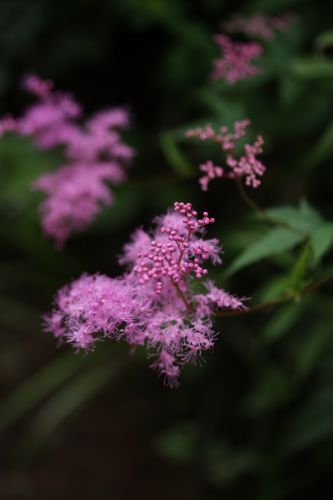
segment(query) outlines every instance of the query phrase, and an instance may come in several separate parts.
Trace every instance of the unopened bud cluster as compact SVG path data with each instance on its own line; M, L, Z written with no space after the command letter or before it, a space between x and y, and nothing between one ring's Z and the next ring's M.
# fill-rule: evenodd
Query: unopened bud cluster
M190 138L194 137L204 141L210 141L218 144L225 153L225 165L230 168L224 168L217 166L210 160L199 166L200 171L204 174L198 181L203 191L207 191L210 181L218 177L222 177L232 179L244 179L246 185L255 188L261 184L261 179L266 169L265 165L256 157L263 152L263 147L264 141L262 136L258 135L254 143L250 144L246 143L243 147L243 154L238 153L240 139L245 136L247 127L250 125L250 121L247 119L234 122L234 131L229 131L229 127L221 126L219 132L215 132L213 128L210 124L187 131L186 136Z

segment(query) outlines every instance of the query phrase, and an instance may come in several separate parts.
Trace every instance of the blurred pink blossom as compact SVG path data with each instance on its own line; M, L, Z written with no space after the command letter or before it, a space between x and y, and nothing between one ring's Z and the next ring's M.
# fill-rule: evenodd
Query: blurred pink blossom
M210 77L214 80L223 79L230 85L234 85L237 81L246 79L255 76L261 72L261 69L256 66L251 61L261 56L263 49L261 45L255 42L248 42L242 43L232 41L227 35L219 34L213 37L221 52L221 56L213 62L214 67Z
M127 179L126 168L133 156L133 149L123 142L118 129L129 127L129 113L123 108L106 109L96 113L82 124L78 120L82 115L81 107L70 94L55 91L52 82L43 80L35 75L27 75L22 82L23 88L36 97L38 101L29 107L21 117L15 118L7 116L0 120L0 135L8 131L31 136L39 148L46 149L62 146L65 162L55 171L43 175L33 183L33 188L46 194L46 198L42 203L40 209L42 227L45 233L56 241L58 246L62 247L73 232L82 230L90 224L99 211L102 204L112 204L113 196L108 184L118 184Z
M237 15L223 25L225 30L230 33L237 33L245 35L251 38L258 38L264 40L269 40L273 39L277 31L287 31L297 18L296 14L287 13L276 16L258 13L248 17Z

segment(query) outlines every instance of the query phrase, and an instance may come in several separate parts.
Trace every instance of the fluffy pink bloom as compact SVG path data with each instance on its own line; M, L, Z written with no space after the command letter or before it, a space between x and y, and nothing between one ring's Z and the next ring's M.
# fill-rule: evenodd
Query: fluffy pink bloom
M213 62L214 67L211 76L212 79L224 79L230 85L234 85L237 81L246 79L255 76L261 72L260 68L252 64L252 60L261 56L263 50L261 45L255 42L247 42L245 43L233 42L228 36L221 34L215 36L215 41L221 52L220 57Z
M194 297L202 314L204 315L208 314L212 307L221 309L242 310L246 309L243 303L245 299L240 299L237 297L228 293L224 290L216 287L213 282L208 280L205 284L207 291L205 294L199 294Z
M118 183L124 179L124 173L117 163L106 162L93 165L76 163L59 168L54 172L41 176L34 184L34 188L48 195L40 207L42 226L45 234L56 239L57 245L62 247L72 232L84 229L100 210L102 204L109 204L113 202L112 194L106 182Z
M103 275L83 275L77 280L61 289L55 299L56 307L52 314L45 317L45 325L47 330L51 330L57 338L67 341L77 348L91 348L100 337L107 336L117 338L123 334L123 325L132 323L140 312L140 297L135 296L132 285L127 283L126 279L113 279Z
M81 107L70 94L54 91L52 82L43 80L35 75L29 75L23 78L22 84L23 88L37 98L37 102L30 106L22 116L16 119L16 131L21 134L32 136L39 147L47 149L65 143L61 140L63 133L63 128L75 128L75 124L74 120L80 117L82 113Z
M107 130L111 128L125 128L129 127L130 123L129 116L128 112L121 108L111 108L113 109L108 109L95 113L92 118L87 121L87 127L91 130Z
M254 188L258 187L261 183L260 177L262 177L266 169L262 162L256 157L262 153L264 141L262 136L258 135L254 144L244 144L244 153L241 155L237 154L238 144L239 140L246 134L246 129L250 124L250 120L242 120L235 122L233 131L229 131L228 127L221 127L219 132L215 132L212 126L209 124L203 127L192 129L186 132L186 136L190 138L196 137L204 141L209 141L217 143L226 154L226 165L230 169L226 169L214 165L212 161L208 161L198 167L204 174L199 180L202 190L207 192L210 181L218 177L222 177L234 179L240 179L245 178L245 184Z
M127 272L117 279L101 275L85 275L60 290L55 299L54 309L45 319L45 330L52 332L58 339L71 343L75 348L91 349L99 339L108 338L116 340L124 339L131 347L145 346L149 357L155 357L151 365L171 386L177 386L181 368L188 363L197 363L203 353L213 347L215 336L212 321L216 308L235 309L244 309L242 301L215 287L212 282L205 282L206 293L196 294L194 290L194 282L205 278L208 270L202 265L209 260L219 264L220 245L216 239L204 239L205 228L214 221L205 211L200 218L190 204L175 202L174 211L157 219L153 230L147 233L141 229L135 232L130 242L124 248L124 254L119 260L127 265Z
M23 88L32 94L37 98L37 102L28 108L20 118L6 117L0 121L0 135L7 131L14 131L20 134L32 136L39 148L47 149L62 146L65 158L64 164L56 171L42 176L34 182L33 188L46 194L46 198L40 207L41 221L44 232L56 242L59 247L63 246L73 232L82 230L89 225L99 211L102 204L110 204L114 200L108 184L118 184L126 179L126 168L133 155L133 150L123 142L118 129L129 126L129 113L121 108L106 109L95 114L82 124L77 121L82 114L81 106L68 94L55 91L52 82L43 80L35 75L28 75L22 80Z
M233 18L224 24L224 29L230 33L239 33L247 36L251 38L259 38L263 40L269 40L273 39L277 31L285 31L289 29L291 24L295 23L296 15L289 13L278 16L274 16L266 14L255 14L249 17L238 15Z

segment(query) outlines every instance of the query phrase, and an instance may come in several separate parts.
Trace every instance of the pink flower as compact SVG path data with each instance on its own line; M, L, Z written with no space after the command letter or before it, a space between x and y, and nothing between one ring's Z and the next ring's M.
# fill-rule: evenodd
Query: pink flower
M245 136L246 132L246 128L250 125L250 120L244 119L245 120L236 121L234 124L234 132L229 131L229 128L225 126L220 127L220 132L218 133L214 130L210 124L205 125L204 127L200 127L193 129L188 130L185 135L189 138L195 137L201 139L199 140L216 142L225 151L233 150L241 137Z
M204 164L200 164L199 169L206 175L204 175L199 179L199 183L203 191L208 191L208 186L211 180L223 176L223 168L222 168L218 166L214 165L212 161L208 161Z
M45 329L51 332L60 340L71 343L75 348L92 349L96 342L105 338L126 341L131 347L145 346L149 357L154 356L152 367L173 387L177 386L181 368L188 363L197 363L203 353L213 347L216 335L213 329L212 319L217 308L234 309L244 309L242 301L215 287L211 281L205 282L206 293L195 294L193 285L196 280L204 280L208 270L202 265L209 259L214 263L219 263L220 244L216 239L206 240L204 236L205 228L215 221L205 211L200 219L191 204L175 202L173 211L157 219L153 230L149 234L141 229L135 232L130 242L124 248L124 254L119 260L127 265L127 272L118 278L111 278L101 275L85 275L60 290L56 296L54 309L45 319ZM167 221L171 224L160 226Z
M51 95L53 87L53 82L49 80L42 80L39 76L32 74L28 74L23 77L22 82L22 87L28 92L32 94L41 99L48 99Z
M240 155L236 152L239 140L246 134L246 129L250 124L249 120L235 121L233 132L229 131L228 127L222 126L219 132L215 132L210 124L203 127L192 129L186 132L186 137L190 138L195 137L201 140L214 142L218 144L223 151L227 153L226 160L226 166L230 168L227 170L221 167L214 165L212 161L208 161L198 167L204 174L199 180L202 190L207 192L210 181L218 177L234 179L245 179L246 186L258 187L261 183L260 177L265 173L266 168L260 160L256 157L262 153L264 141L262 136L258 135L254 144L244 144L244 154Z
M113 203L113 197L108 184L119 184L127 178L126 168L133 156L133 150L123 142L118 129L129 126L129 113L121 108L108 109L98 112L81 125L77 120L82 114L81 106L68 94L55 91L52 82L43 80L35 75L28 75L23 80L23 87L38 99L36 103L29 107L23 115L16 119L7 116L0 121L0 135L9 130L32 137L39 148L47 149L62 145L66 161L56 171L43 175L33 183L33 188L46 194L46 198L40 206L41 222L45 234L54 239L58 246L62 247L73 232L80 231L88 226L100 210L102 205Z
M212 79L225 79L228 84L231 85L235 84L237 81L246 79L255 76L261 72L260 69L252 64L252 59L255 59L261 56L263 50L261 45L255 42L247 42L245 43L233 42L228 36L221 34L215 36L215 40L221 52L220 57L214 61L214 67L211 76Z
M246 185L254 188L258 187L261 183L260 177L264 174L266 167L255 157L263 152L262 146L264 142L262 136L259 135L253 145L247 144L244 146L245 152L238 160L231 154L227 156L227 165L232 169L228 176L231 178L240 178L244 177Z
M15 119L11 116L9 115L5 115L0 121L0 137L4 134L8 132L15 132L17 129L17 123Z
M213 282L208 280L205 284L208 293L196 295L195 298L198 304L198 307L204 315L212 309L210 308L214 307L221 309L242 310L246 309L243 303L245 299L244 298L240 299L237 297L228 293L224 290L216 287Z
M117 183L123 180L124 173L117 163L104 163L90 165L77 163L66 165L49 174L45 174L35 181L33 188L48 195L41 205L40 210L43 230L46 234L54 239L59 247L63 246L72 232L82 230L87 226L100 210L102 204L109 205L113 200L112 194L106 183L111 182Z

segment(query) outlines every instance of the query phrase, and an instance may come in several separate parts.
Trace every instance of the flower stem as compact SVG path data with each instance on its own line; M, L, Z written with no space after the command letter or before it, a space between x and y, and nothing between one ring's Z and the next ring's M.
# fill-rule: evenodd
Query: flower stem
M305 286L296 293L287 293L276 299L256 305L251 308L246 309L242 310L228 311L219 311L216 313L216 317L230 317L241 316L250 314L258 312L295 300L303 294L306 294L316 290L330 281L333 280L333 273L322 278L317 281Z
M307 237L309 235L295 227L283 222L273 218L268 214L266 210L262 208L248 195L243 186L241 178L236 178L236 182L239 193L241 197L246 204L248 206L262 217L269 223L276 226L283 227L297 233Z
M191 312L193 312L193 307L191 303L189 302L188 301L185 295L181 289L180 288L178 284L179 283L173 283L175 288L178 295L184 303L187 309Z

